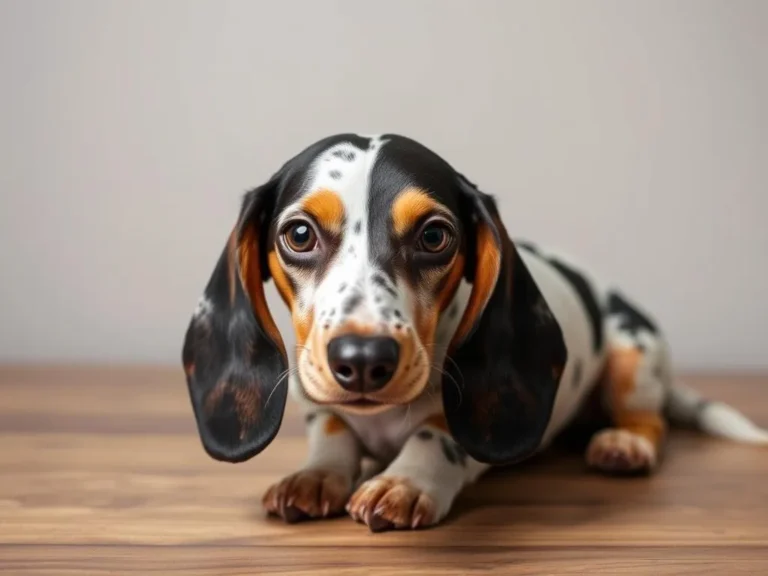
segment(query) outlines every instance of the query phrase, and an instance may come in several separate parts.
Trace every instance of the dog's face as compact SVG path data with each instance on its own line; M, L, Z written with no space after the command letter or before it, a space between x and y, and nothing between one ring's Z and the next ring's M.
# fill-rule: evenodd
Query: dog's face
M359 413L373 413L412 401L424 391L433 368L441 369L453 385L441 388L446 416L454 436L477 460L510 461L532 452L545 430L566 355L560 330L504 228L492 199L478 190L435 153L413 140L397 135L369 138L349 134L323 139L289 160L268 182L246 194L237 223L209 281L185 338L184 361L190 393L204 447L213 457L233 462L250 458L270 443L279 428L286 398L287 352L264 298L263 283L271 277L291 312L297 345L295 355L302 390L311 400ZM436 367L436 327L464 277L473 288L448 350L452 362Z
M384 410L389 406L408 403L421 394L429 378L435 346L435 331L440 316L453 297L464 272L464 224L455 173L430 151L408 140L354 140L329 143L295 167L297 175L278 197L268 241L268 268L285 302L291 308L297 344L296 357L300 382L306 395L318 403L339 405L347 411L369 413Z

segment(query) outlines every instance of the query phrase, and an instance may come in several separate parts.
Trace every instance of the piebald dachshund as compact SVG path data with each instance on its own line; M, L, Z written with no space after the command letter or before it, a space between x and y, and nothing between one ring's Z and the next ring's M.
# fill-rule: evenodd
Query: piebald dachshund
M420 142L398 135L365 136L342 133L314 143L286 162L268 181L245 194L239 216L195 310L183 344L183 361L191 401L204 450L214 459L239 463L255 456L272 442L280 427L288 392L304 408L309 454L301 469L270 488L262 498L265 510L290 522L347 513L374 531L437 525L448 513L458 493L491 466L513 464L542 451L597 398L611 422L592 436L584 452L588 465L605 473L652 472L659 464L669 423L680 423L732 440L768 444L768 434L729 406L704 399L691 390L674 383L668 344L654 319L618 290L601 286L573 261L509 236L493 199ZM296 345L289 355L265 300L264 283L271 278L291 313ZM364 474L363 458L373 459L379 467Z

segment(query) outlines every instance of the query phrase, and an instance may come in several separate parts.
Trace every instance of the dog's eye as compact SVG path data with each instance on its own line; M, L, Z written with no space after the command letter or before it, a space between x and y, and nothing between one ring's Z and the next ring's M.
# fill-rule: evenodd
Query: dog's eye
M418 243L419 249L431 253L436 253L444 251L450 243L451 237L450 232L445 224L437 223L428 224L422 231Z
M293 251L298 252L308 252L314 249L317 243L317 239L313 229L310 225L305 222L297 222L290 225L284 233L285 244Z

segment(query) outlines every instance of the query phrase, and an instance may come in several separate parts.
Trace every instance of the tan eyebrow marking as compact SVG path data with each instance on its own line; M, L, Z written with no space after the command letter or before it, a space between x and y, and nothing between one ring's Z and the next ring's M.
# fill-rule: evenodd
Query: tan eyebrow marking
M411 229L418 220L431 212L437 211L447 213L447 209L431 197L425 190L415 187L409 187L402 190L398 195L393 203L391 211L394 231L397 236L402 236Z
M302 209L313 217L322 228L332 233L337 234L341 232L341 228L345 217L345 211L343 203L341 199L337 193L328 189L319 189L306 196L301 202Z

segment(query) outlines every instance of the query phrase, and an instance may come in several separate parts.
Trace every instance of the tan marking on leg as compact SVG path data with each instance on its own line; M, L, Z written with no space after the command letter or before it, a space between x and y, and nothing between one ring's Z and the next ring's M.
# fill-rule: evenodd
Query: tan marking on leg
M606 377L603 382L614 427L602 431L594 436L587 450L587 461L589 465L611 472L646 470L654 468L658 460L666 434L667 426L660 410L639 410L628 408L628 400L635 391L638 371L644 359L644 354L640 349L632 347L618 347L610 350L608 355Z
M631 431L648 439L657 450L660 448L666 433L666 423L663 418L660 410L634 410L627 408L627 400L635 392L637 372L643 359L643 352L636 348L615 348L609 351L608 364L608 377L606 381L608 388L608 398L613 420L617 427Z

